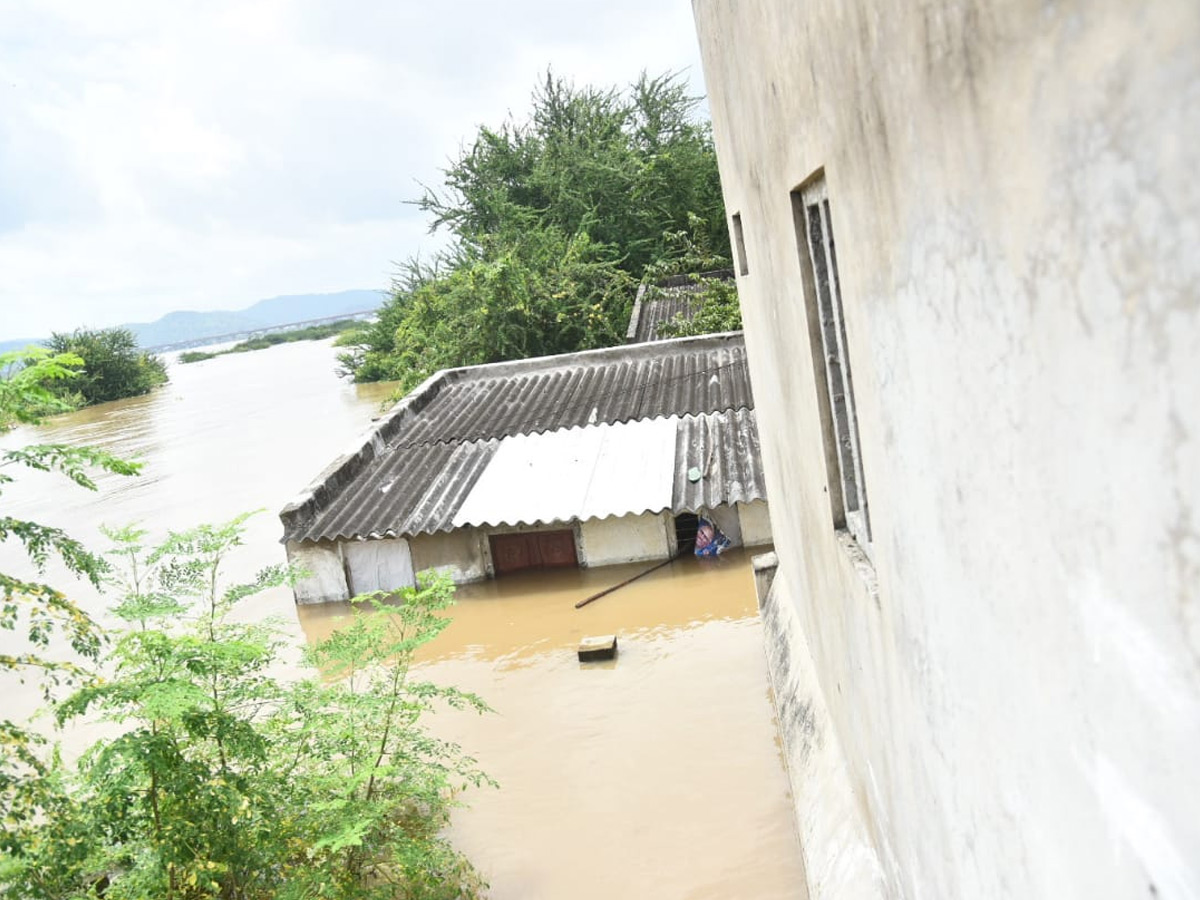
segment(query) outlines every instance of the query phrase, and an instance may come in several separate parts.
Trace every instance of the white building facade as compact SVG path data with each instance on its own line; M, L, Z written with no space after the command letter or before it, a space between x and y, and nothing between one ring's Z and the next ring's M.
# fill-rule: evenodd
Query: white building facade
M777 560L761 564L760 601L812 898L1200 899L1200 178L1200 6L1190 0L877 4L861 0L693 0L737 265Z

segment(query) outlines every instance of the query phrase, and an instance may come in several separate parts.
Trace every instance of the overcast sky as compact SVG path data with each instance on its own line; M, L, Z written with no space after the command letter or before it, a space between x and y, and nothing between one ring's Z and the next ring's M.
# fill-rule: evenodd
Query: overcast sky
M403 202L414 198L477 127L527 109L530 92L547 65L578 83L625 84L642 71L684 70L697 94L704 87L689 0L509 0L505 2L415 2L404 0L0 0L0 339L43 337L53 330L151 320L174 309L238 309L271 295L386 287L394 262L434 243L419 212Z

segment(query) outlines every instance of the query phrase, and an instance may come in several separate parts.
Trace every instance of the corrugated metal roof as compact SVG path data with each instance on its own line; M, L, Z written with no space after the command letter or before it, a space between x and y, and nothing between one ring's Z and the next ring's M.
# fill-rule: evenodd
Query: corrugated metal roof
M671 504L676 442L676 418L600 425L505 438L485 471L453 519L453 526L550 523L664 509Z
M595 426L479 442L400 448L346 487L339 501L302 530L289 532L287 540L387 537L440 531L464 526L538 524L652 511L693 512L721 505L767 499L754 412L742 410L702 415ZM687 478L691 467L702 472L696 483Z
M660 328L663 323L670 322L677 317L689 322L703 303L703 295L695 285L661 290L656 298L643 301L634 336L635 342L646 342L660 340Z
M452 528L456 516L506 438L620 423L753 410L743 337L736 333L682 339L439 372L390 411L357 446L330 465L312 485L281 512L286 540L295 541L412 534ZM743 464L758 471L757 435L726 440L721 452L753 447L754 459ZM698 489L680 494L678 502L668 489L663 505L683 509ZM624 485L643 484L636 474L639 458L629 458ZM687 447L710 440L690 426ZM735 473L738 463L719 459L720 473ZM624 460L625 445L618 442L606 451ZM734 416L729 427L740 428L754 419ZM581 505L571 518L588 518L591 514ZM657 493L641 509L659 502ZM573 489L558 483L560 492Z
M672 498L672 508L674 512L695 511L720 505L767 499L755 414L753 410L738 410L703 416L684 417L679 420L676 436L674 484ZM690 468L699 468L702 477L696 482L690 482L687 474Z
M644 283L639 286L626 336L627 342L651 342L667 339L662 335L661 326L677 318L690 321L703 305L705 285L697 282L693 276L681 275L667 278L652 285ZM734 280L733 269L704 272L698 277L708 280Z
M284 539L297 541L363 537L388 537L449 529L452 518L474 486L498 447L500 441L493 439L488 441L398 448L384 454L377 465L365 469L338 494L335 500L309 523L288 528Z
M662 353L645 353L617 361L581 360L540 370L478 378L465 369L447 373L447 381L398 437L400 444L465 441L557 430L591 424L620 422L753 407L744 344L730 341L721 345L694 347L681 342L659 343Z

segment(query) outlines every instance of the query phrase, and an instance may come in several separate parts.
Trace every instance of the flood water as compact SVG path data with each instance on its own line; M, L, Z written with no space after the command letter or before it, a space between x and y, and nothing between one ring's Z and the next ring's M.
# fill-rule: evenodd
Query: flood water
M453 819L452 838L489 880L494 900L571 897L778 898L802 896L803 877L770 699L748 552L735 551L717 560L683 559L576 611L574 602L647 568L643 565L523 574L460 588L451 626L422 652L422 675L478 693L496 710L493 714L439 713L429 724L438 735L460 743L501 786L470 791ZM99 526L139 521L156 532L224 519L258 507L268 511L250 520L244 550L231 561L231 578L283 560L276 511L365 429L388 391L387 386L353 386L334 377L334 352L328 342L292 344L171 369L172 383L159 393L62 417L36 432L25 429L2 439L5 446L48 441L89 443L146 460L145 472L136 479L104 477L97 495L42 476L24 480L4 495L8 513L61 525L88 542L99 542ZM325 637L349 611L344 603L296 609L287 590L256 597L244 612L247 617L282 616L299 640ZM573 652L581 636L617 633L620 649L615 662L581 665ZM27 715L39 703L34 689L5 686L5 716ZM0 571L28 571L13 548L0 548ZM83 587L72 592L91 611L102 613L103 599ZM65 737L68 750L86 738L86 730ZM71 582L53 570L49 580L60 587Z

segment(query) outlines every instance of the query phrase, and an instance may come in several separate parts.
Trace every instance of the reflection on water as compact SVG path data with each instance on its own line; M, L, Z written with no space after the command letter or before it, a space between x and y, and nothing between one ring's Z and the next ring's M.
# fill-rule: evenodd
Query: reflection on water
M600 898L604 897L795 898L804 882L768 692L761 633L747 551L735 551L717 560L682 559L577 611L574 602L648 568L646 564L574 571L531 572L459 588L450 626L421 653L420 675L479 693L495 708L495 715L439 715L433 725L439 735L463 745L501 785L501 789L473 791L453 820L453 838L490 880L492 898ZM311 641L328 635L350 611L348 604L301 608L300 623ZM619 656L612 663L580 664L574 652L581 636L616 632Z
M422 653L420 667L429 678L479 693L496 709L495 715L439 714L431 722L438 735L461 743L502 788L472 792L453 819L453 838L490 878L493 898L686 897L690 898L795 897L803 881L769 699L762 642L747 554L736 552L714 561L681 560L576 611L573 603L646 568L644 564L579 571L534 572L460 588L451 626ZM21 429L0 439L0 447L52 441L89 443L146 462L140 478L102 477L96 494L51 477L25 477L4 491L5 512L61 526L91 545L99 545L99 525L138 521L157 534L262 508L268 512L249 521L245 547L230 559L227 575L239 580L283 559L277 511L359 435L390 390L388 386L354 386L334 378L335 352L328 342L293 344L171 368L172 383L151 395L59 417L42 429ZM246 618L283 617L298 642L328 634L347 606L294 608L289 591L276 589L251 600L240 613ZM614 663L580 666L573 651L581 635L616 632L620 651ZM5 716L22 718L39 705L35 686L0 681ZM104 600L60 570L50 570L46 581L69 590L84 607L102 616ZM29 574L28 564L16 548L0 544L0 571ZM69 754L96 736L84 728L63 739ZM0 632L0 646L10 646L15 635Z

